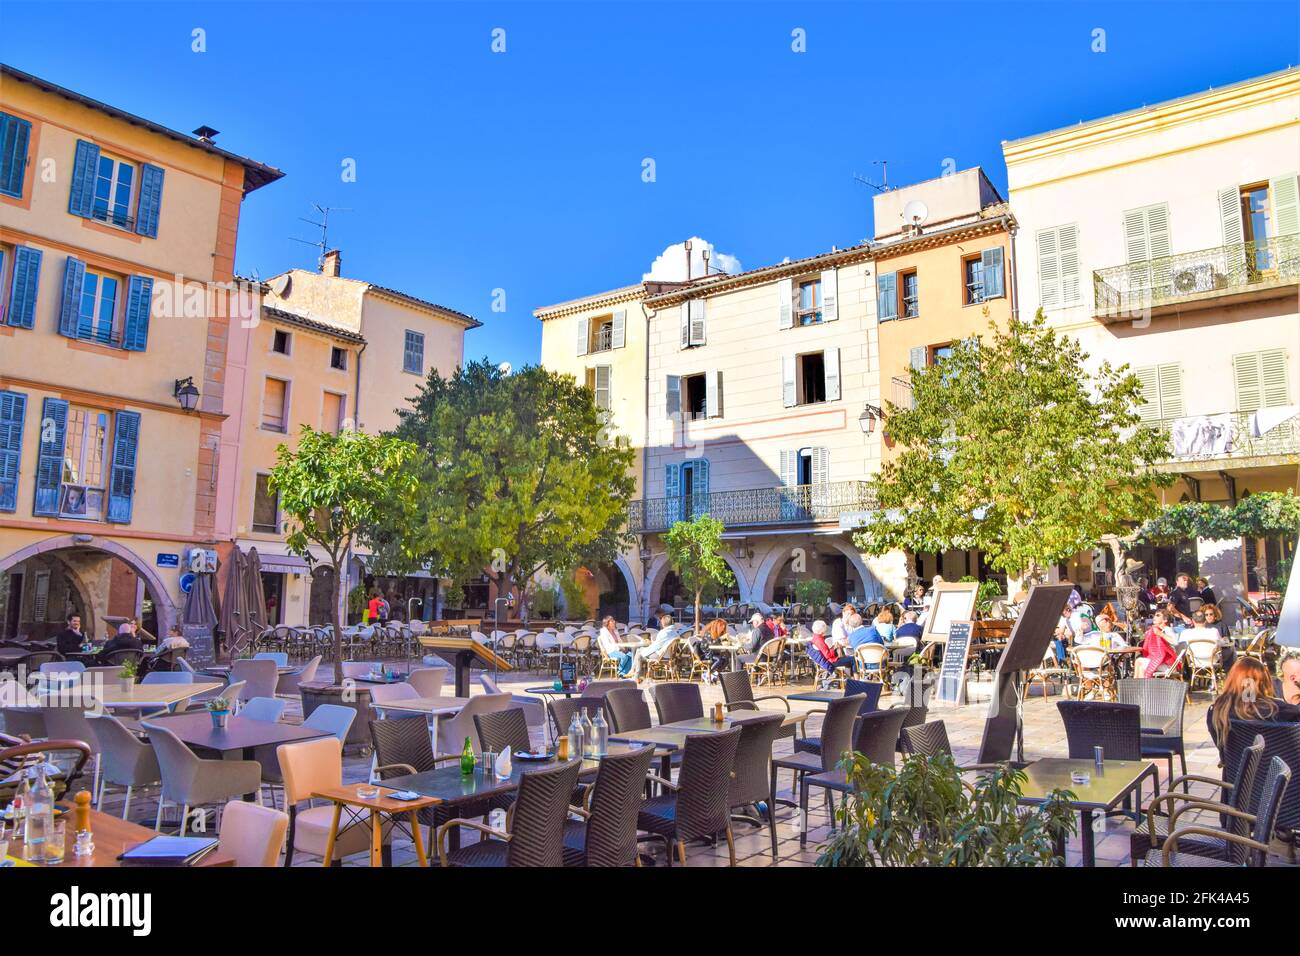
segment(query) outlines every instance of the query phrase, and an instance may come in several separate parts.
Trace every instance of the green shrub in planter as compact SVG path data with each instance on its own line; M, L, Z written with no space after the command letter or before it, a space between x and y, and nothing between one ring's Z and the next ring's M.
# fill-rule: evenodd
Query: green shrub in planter
M825 606L829 601L833 587L830 582L819 579L805 579L797 582L795 588L796 595L798 602L817 608Z

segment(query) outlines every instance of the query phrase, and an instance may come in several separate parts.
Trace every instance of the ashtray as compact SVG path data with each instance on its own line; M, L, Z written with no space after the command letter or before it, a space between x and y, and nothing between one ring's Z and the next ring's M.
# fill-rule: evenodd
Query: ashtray
M1073 771L1071 774L1071 782L1077 785L1087 785L1091 779L1091 775L1085 771Z
M356 791L357 797L364 800L370 800L378 797L380 790L377 786L370 785L368 786L359 786Z

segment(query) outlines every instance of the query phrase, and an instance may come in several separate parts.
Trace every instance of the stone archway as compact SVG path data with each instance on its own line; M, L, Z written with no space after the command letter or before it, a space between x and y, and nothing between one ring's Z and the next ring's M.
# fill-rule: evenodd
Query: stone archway
M172 625L178 622L179 613L164 583L153 568L128 548L112 540L96 538L93 543L83 543L76 541L72 535L61 535L28 545L0 559L0 572L5 572L33 557L63 550L75 549L102 552L122 561L130 567L145 584L154 598L160 636L168 633Z
M795 544L780 542L774 544L760 562L751 592L751 600L756 601L770 602L778 575L791 556L791 547L799 547L808 542L799 538ZM878 599L883 593L883 586L867 566L860 552L850 544L834 536L827 535L810 538L816 546L828 546L844 556L857 575L862 589L862 596L870 600Z
M659 592L670 569L667 553L660 553L653 559L646 577L642 601L644 612L648 619L661 601ZM739 592L743 601L749 587L748 579L739 563L729 551L724 550L721 555L735 576Z

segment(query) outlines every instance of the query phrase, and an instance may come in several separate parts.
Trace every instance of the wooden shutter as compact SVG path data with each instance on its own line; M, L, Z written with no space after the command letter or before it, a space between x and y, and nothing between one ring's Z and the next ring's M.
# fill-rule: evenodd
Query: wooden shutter
M1223 235L1223 242L1225 246L1240 244L1244 242L1244 230L1242 212L1241 191L1238 185L1223 188L1219 192L1219 204Z
M775 287L778 300L779 329L788 329L793 327L793 278L785 278L778 281Z
M1286 372L1286 349L1270 349L1259 353L1260 363L1261 398L1263 407L1275 407L1289 404L1289 393Z
M826 401L834 401L839 399L841 390L840 359L838 347L824 350L823 357L824 382Z
M1260 370L1259 353L1245 353L1233 356L1233 361L1237 408L1238 412L1253 412L1262 407L1262 387Z
M705 299L694 299L690 301L689 320L689 343L693 346L702 346L706 343Z
M706 372L706 417L711 418L719 417L721 413L721 373L718 369Z
M78 333L79 311L85 275L85 264L71 256L66 258L64 282L59 324L59 334L76 339Z
M680 348L684 349L689 347L690 343L690 305L689 301L682 301L680 309L680 337L679 335Z
M26 395L18 391L0 391L0 511L13 513L16 509L26 403Z
M1137 410L1141 421L1146 422L1156 421L1160 419L1159 376L1156 366L1148 366L1134 369L1134 374L1138 377L1141 387L1141 395Z
M897 274L893 272L877 275L878 300L877 305L877 321L884 321L897 319Z
M780 479L783 487L795 487L798 483L798 450L781 450L780 455Z
M1184 409L1181 374L1181 366L1175 362L1159 365L1157 370L1159 382L1158 387L1160 410L1160 417L1164 419L1176 419L1184 417Z
M92 216L95 183L100 151L98 146L80 139L77 144L73 166L69 199L69 213L88 218Z
M1061 275L1057 233L1052 228L1038 231L1036 239L1038 259L1039 297L1042 308L1054 307L1061 304Z
M796 381L796 357L792 353L782 356L782 371L783 401L784 407L793 407L797 404Z
M1077 302L1079 297L1079 266L1077 225L1069 225L1058 228L1058 247L1060 270L1062 303L1067 305Z
M148 163L141 165L140 176L140 192L136 223L136 233L153 239L157 237L164 178L164 169Z
M140 422L140 414L133 412L118 412L115 416L115 422L106 520L113 523L129 523L132 516L135 473Z
M129 281L123 339L123 348L132 351L146 351L152 298L153 278L138 276L131 276Z
M825 447L813 447L811 451L811 483L815 485L825 485L829 480L829 449Z
M595 366L595 402L598 408L608 410L612 408L611 377L611 366L605 365Z
M66 400L47 398L43 402L41 419L39 423L39 442L33 514L37 516L57 516L59 505L58 501L64 463L65 441L69 404Z
M611 348L617 349L625 347L626 323L626 310L618 310L613 313L612 321L611 340Z
M14 259L10 301L7 317L7 325L30 329L34 327L35 308L37 297L42 256L41 250L19 245L14 251Z
M6 113L0 113L0 193L17 198L22 198L31 126L30 122Z
M1129 264L1146 262L1150 257L1148 251L1146 221L1146 209L1126 210L1123 214L1123 224L1126 259Z
M703 457L691 460L685 467L690 467L692 478L692 516L709 513L709 493L710 474L709 461Z
M667 517L669 524L681 519L682 506L681 497L681 465L674 463L665 464L665 498L668 499Z
M981 268L984 299L1005 297L1004 267L1004 250L1000 247L993 247L982 251L981 256Z
M576 355L581 356L588 355L590 334L589 335L590 323L589 317L579 317L577 325L577 342Z
M909 351L909 365L912 370L922 370L926 368L928 364L928 348L924 346L912 347Z
M831 269L821 272L822 314L822 322L838 321L838 292L837 269Z
M666 412L669 417L681 413L681 376L669 375L666 381Z
M1275 231L1277 236L1291 235L1300 232L1300 178L1293 174L1272 180L1270 184L1270 191L1273 207L1273 215Z

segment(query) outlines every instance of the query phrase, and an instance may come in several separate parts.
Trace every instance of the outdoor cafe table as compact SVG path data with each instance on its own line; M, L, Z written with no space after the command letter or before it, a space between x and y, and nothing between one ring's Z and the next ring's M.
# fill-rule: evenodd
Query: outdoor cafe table
M154 830L93 809L88 812L95 851L88 857L77 857L74 852L76 836L72 821L74 811L64 802L60 803L68 811L62 819L66 820L65 854L62 862L57 864L40 864L44 866L77 867L121 867L118 858L123 852L156 836ZM235 859L217 848L210 851L195 865L200 867L217 866L235 866ZM11 838L8 856L22 860L22 837Z
M610 741L645 745L650 744L665 752L661 756L662 776L669 776L671 758L673 753L683 748L687 737L695 735L723 732L752 719L774 713L783 717L781 728L800 724L808 718L806 714L775 711L746 711L743 717L735 713L725 715L721 722L715 721L711 715L678 721L611 735Z
M844 696L842 691L828 690L816 690L812 691L794 693L785 695L787 700L795 700L819 703L828 703L832 701L840 699Z
M197 682L189 684L131 684L125 692L118 680L105 680L95 685L75 685L52 692L39 693L36 698L41 705L70 705L79 700L85 700L89 707L92 700L97 701L106 709L155 710L163 709L207 692L221 688L224 684L213 682Z
M369 784L353 783L312 792L312 798L327 800L333 804L333 814L323 859L327 863L332 859L335 843L340 831L341 814L346 809L350 818L343 830L360 824L368 814L371 832L370 865L377 868L383 864L383 816L395 819L406 813L419 865L426 867L430 865L420 834L417 812L437 804L440 800L425 796L414 800L400 800L392 798L393 788L379 786L379 795L368 799L358 795L358 789Z
M231 671L231 665L227 664L216 664L202 667L199 672L203 674L207 674L227 678ZM299 668L291 665L277 666L277 674L281 676L296 673Z
M1094 814L1111 812L1129 795L1136 791L1139 807L1142 780L1149 776L1158 787L1158 768L1155 762L1106 759L1100 772L1091 759L1043 758L1024 766L1023 771L1027 778L1019 802L1023 804L1043 804L1052 791L1057 789L1073 791L1074 797L1069 804L1080 813L1080 831L1082 847L1082 864L1086 867L1095 867L1095 839L1092 827ZM1082 770L1091 776L1088 784L1076 784L1071 779L1071 773Z

